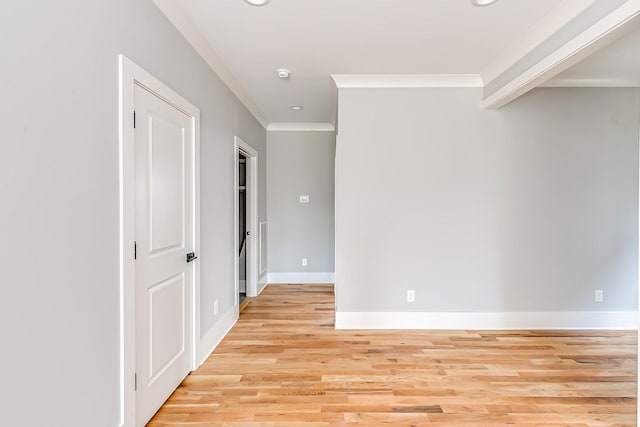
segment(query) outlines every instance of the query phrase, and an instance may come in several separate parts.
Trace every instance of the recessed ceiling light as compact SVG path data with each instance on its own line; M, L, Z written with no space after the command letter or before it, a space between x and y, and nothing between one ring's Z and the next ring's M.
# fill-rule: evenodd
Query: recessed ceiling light
M498 0L471 0L471 3L476 6L487 6L492 4L496 2Z
M245 2L253 6L263 6L269 3L270 0L245 0Z
M295 111L299 111L303 109L303 107L299 105L294 105L290 106L290 109Z
M284 69L278 69L277 72L278 77L282 79L288 79L290 76L290 72L288 69Z

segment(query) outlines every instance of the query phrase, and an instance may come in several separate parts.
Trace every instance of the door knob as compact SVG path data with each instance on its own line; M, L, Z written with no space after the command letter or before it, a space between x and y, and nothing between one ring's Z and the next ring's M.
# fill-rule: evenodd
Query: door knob
M187 253L186 258L186 262L188 263L193 261L198 258L195 254L194 252L189 252L191 253Z

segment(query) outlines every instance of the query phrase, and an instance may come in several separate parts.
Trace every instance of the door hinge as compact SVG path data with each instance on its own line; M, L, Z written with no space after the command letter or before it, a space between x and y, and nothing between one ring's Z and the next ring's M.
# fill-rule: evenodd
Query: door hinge
M137 242L134 241L134 260L138 259L137 258Z
M134 373L134 391L137 391L137 373Z
M134 109L133 114L133 127L135 130L136 126L136 113Z

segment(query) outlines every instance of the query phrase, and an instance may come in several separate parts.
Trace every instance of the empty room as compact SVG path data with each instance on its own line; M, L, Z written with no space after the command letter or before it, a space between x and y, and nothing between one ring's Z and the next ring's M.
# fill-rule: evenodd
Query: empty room
M3 3L1 33L4 137L0 159L3 207L0 211L4 283L0 309L6 346L2 356L1 426L32 427L441 425L605 427L637 425L640 87L640 0L36 0Z

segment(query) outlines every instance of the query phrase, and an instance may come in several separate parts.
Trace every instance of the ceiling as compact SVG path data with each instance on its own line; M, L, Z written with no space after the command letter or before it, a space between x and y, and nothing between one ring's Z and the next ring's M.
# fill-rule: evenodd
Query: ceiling
M370 75L387 74L481 74L521 44L526 35L538 31L559 7L589 4L590 0L501 0L491 6L476 7L468 0L273 0L266 6L254 7L241 0L155 0L161 9L180 29L202 54L204 49L215 69L239 97L265 126L275 123L332 123L332 74ZM565 71L566 77L588 75L600 70L601 65L585 61L573 69ZM278 79L276 71L279 67L291 70L291 77L286 80ZM300 111L291 111L291 104L305 107Z

